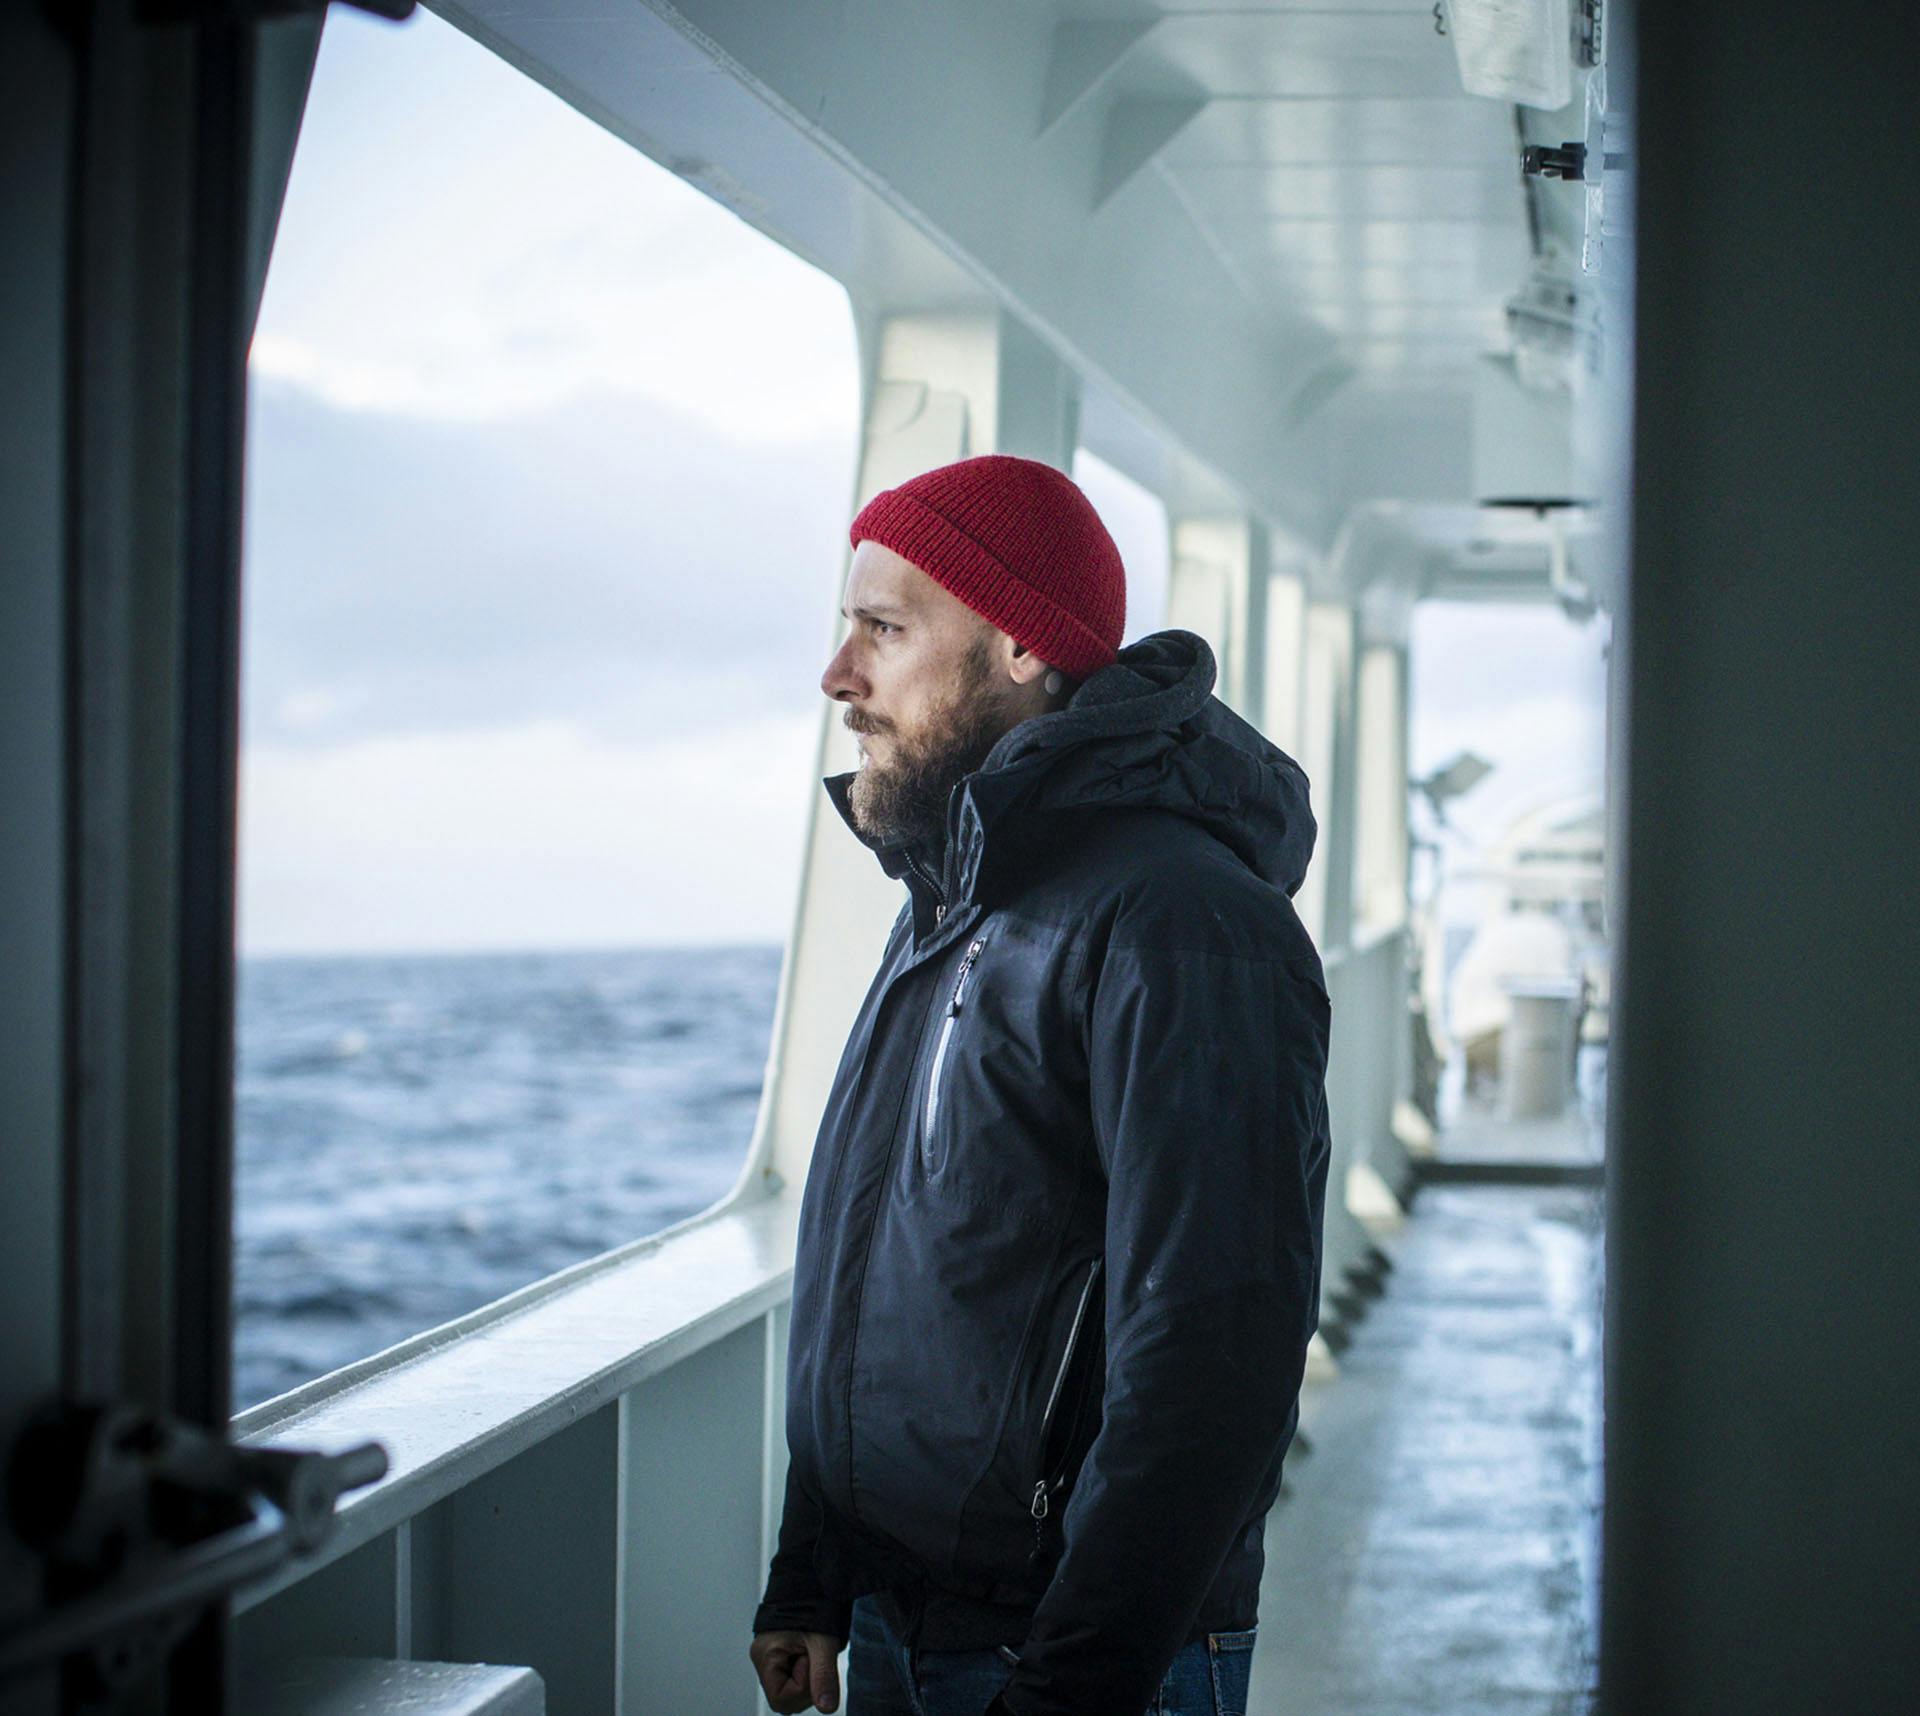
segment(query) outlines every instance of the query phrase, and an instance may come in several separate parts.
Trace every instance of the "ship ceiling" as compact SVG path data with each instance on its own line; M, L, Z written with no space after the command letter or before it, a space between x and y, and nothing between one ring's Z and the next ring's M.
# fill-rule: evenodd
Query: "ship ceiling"
M1520 143L1578 135L1577 107L1546 115L1463 92L1453 49L1429 6L1352 1L1331 6L999 0L940 6L887 0L540 0L437 0L434 8L638 147L840 279L864 310L1003 305L1056 347L1083 377L1086 444L1144 483L1236 499L1300 542L1328 551L1353 507L1387 496L1411 504L1471 504L1474 371L1482 353L1507 349L1504 302L1525 282L1542 241L1577 245L1576 188L1525 178Z

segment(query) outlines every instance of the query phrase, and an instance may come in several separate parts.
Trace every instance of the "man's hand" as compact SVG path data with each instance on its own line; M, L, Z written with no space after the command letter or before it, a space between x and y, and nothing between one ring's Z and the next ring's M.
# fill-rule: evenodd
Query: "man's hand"
M781 1716L790 1716L816 1707L823 1712L835 1711L839 1703L837 1656L845 1641L826 1633L779 1630L756 1634L749 1652L770 1708Z

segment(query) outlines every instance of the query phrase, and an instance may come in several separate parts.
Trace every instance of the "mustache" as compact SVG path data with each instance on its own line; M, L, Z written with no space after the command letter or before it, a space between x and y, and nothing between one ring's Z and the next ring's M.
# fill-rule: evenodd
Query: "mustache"
M843 717L843 724L851 731L857 733L871 733L885 731L891 724L877 719L861 711L849 706Z

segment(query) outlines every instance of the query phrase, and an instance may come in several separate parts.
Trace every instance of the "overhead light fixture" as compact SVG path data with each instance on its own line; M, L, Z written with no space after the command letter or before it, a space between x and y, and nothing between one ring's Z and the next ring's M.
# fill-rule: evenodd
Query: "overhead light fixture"
M1571 98L1573 47L1571 0L1446 0L1446 12L1463 86L1468 93L1550 110L1562 109Z
M1452 829L1446 813L1447 804L1468 792L1494 770L1494 764L1470 751L1463 751L1424 777L1409 782L1410 789L1425 796L1439 824Z

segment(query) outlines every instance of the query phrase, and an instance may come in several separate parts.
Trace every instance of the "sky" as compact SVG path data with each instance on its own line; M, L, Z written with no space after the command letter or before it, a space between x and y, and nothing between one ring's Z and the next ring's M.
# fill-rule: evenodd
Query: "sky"
M857 389L851 316L842 290L425 12L398 28L337 8L329 16L252 352L241 813L241 945L245 952L591 946L780 939L789 920L855 444Z
M1448 808L1449 819L1463 835L1483 844L1495 841L1511 819L1538 805L1600 793L1605 757L1606 616L1574 622L1553 605L1430 601L1415 607L1411 631L1410 772L1416 780L1469 749L1495 764L1494 772Z
M586 947L783 940L793 909L837 592L853 495L858 381L851 315L842 289L423 10L398 27L337 7L330 11L252 349L242 683L240 942L243 954ZM1553 784L1597 745L1598 646L1550 609L1492 633L1483 608L1463 623L1421 613L1432 648L1416 659L1415 758L1501 744L1500 768L1462 809L1464 819ZM1129 571L1129 639L1160 624L1166 569L1165 520L1157 500L1083 453L1073 468L1117 539Z

